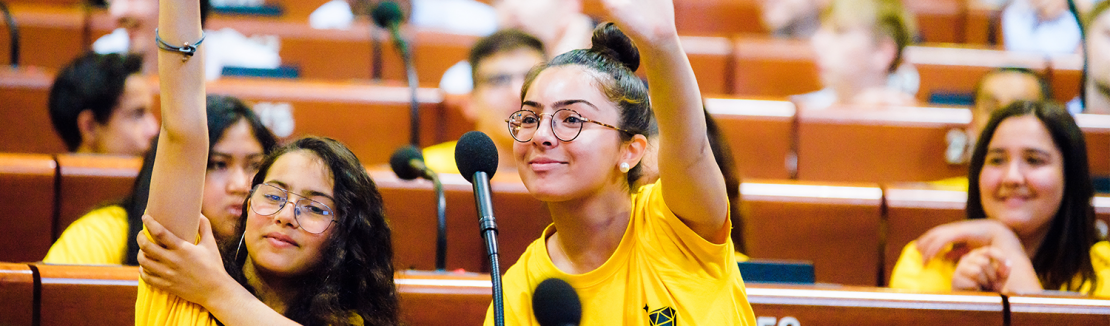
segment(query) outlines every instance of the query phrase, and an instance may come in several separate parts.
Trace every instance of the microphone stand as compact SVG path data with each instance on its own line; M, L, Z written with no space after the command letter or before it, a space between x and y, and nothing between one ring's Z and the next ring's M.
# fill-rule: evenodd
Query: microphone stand
M436 175L432 173L432 181L434 185L434 191L437 197L437 229L435 270L442 272L446 270L445 260L447 243L446 234L447 233L445 212L446 204L445 196L442 184Z
M398 27L390 28L394 43L403 60L406 70L407 80L410 92L410 143L414 146L419 147L419 110L417 98L418 82L418 77L413 63L411 47L401 37Z
M20 47L20 34L17 25L6 4L2 1L0 1L0 9L8 26L11 43L10 46L10 65L15 68L19 63Z
M479 171L474 174L473 184L476 203L480 217L479 224L486 246L486 250L490 260L490 272L493 290L494 324L497 326L504 326L504 315L503 292L499 264L499 259L497 239L497 227L493 212L492 202L490 196L490 190L489 177L484 171Z

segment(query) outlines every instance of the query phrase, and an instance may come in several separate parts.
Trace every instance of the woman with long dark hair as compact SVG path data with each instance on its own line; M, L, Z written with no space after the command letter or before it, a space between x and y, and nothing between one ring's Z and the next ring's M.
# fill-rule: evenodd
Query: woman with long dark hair
M140 272L139 292L136 304L136 325L296 324L331 325L396 325L398 301L393 281L392 254L389 228L385 221L380 194L354 154L342 144L327 138L303 138L280 148L262 161L243 205L234 252L221 258L208 218L200 217L205 166L204 155L208 150L204 108L204 52L189 49L202 38L197 0L160 0L158 35L164 51L158 52L163 122L151 180L143 233L138 235ZM182 48L170 44L186 44Z
M1081 131L1067 111L1052 103L1019 101L993 113L977 143L970 162L968 195L966 211L968 219L935 227L907 246L893 271L889 286L896 288L929 291L966 290L1014 293L1053 290L1073 291L1102 296L1110 295L1104 281L1110 274L1110 243L1097 241L1092 204L1093 189L1089 175L1086 145Z

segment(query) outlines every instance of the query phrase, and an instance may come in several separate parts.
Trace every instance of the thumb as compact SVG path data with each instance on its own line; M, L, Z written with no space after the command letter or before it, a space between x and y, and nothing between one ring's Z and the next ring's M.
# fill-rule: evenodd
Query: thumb
M213 230L210 222L208 218L202 215L200 216L199 223L199 230L198 234L200 238L198 242L199 245L212 248L216 248L216 242L214 238Z

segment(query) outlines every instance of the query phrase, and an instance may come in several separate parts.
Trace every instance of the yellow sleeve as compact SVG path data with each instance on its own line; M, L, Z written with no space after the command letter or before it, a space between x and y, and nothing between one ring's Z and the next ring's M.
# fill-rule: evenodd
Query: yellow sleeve
M1091 261L1096 277L1096 288L1092 295L1098 297L1110 298L1110 285L1105 284L1110 281L1110 242L1105 241L1101 241L1092 246L1090 253Z
M705 277L716 279L725 277L737 269L733 244L729 238L722 244L717 244L705 239L691 229L672 212L666 204L662 196L661 181L656 181L656 183L642 187L633 199L632 219L642 221L644 229L636 235L641 237L640 242L651 252L659 253L656 257L657 262L685 272L692 278ZM724 223L727 230L731 228L731 220L726 216Z
M931 260L926 266L923 262L923 258L913 241L905 247L892 272L889 284L891 288L925 292L951 292L952 277L955 270L955 263L940 258Z
M935 181L929 182L929 184L943 188L948 190L959 191L968 191L969 182L966 176L961 176Z
M190 302L149 285L139 278L138 291L135 307L135 326L150 325L204 326L213 326L218 325L216 319L200 305ZM143 233L150 239L149 235L144 228Z
M120 206L114 205L93 210L70 225L66 229L59 238L51 247L43 261L47 263L62 264L122 264L126 261L125 254L128 243L128 224L126 210Z
M459 170L455 163L454 154L455 148L457 141L451 141L424 148L423 153L426 166L434 172L439 173L460 174Z

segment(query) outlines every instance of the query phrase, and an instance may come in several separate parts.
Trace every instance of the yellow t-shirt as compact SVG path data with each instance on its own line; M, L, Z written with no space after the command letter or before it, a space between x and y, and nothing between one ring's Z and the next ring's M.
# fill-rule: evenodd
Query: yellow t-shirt
M631 197L633 206L629 224L615 252L601 267L586 273L573 275L562 272L552 262L546 249L546 239L555 232L554 225L548 226L541 237L530 245L522 256L503 276L505 325L538 325L532 310L532 291L546 278L561 278L574 287L582 303L583 315L581 325L656 325L649 318L669 314L675 317L678 325L755 325L755 320L735 258L731 239L723 244L714 244L704 239L679 220L664 203L658 183L643 187ZM485 325L493 325L493 305L487 309Z
M923 257L912 241L904 249L892 272L890 283L891 288L928 292L946 292L951 291L953 275L958 262L945 259L933 259L927 265L923 264ZM1090 252L1092 265L1097 279L1097 286L1092 296L1105 297L1110 297L1110 287L1105 284L1110 278L1110 242L1100 241L1091 247ZM1088 282L1083 284L1078 292L1085 293L1089 291L1091 284ZM943 257L944 253L940 253L937 257ZM1067 290L1063 287L1062 292Z
M968 179L965 175L960 177L956 177L944 179L936 181L929 182L929 184L941 187L945 189L957 191L968 191L969 183Z
M138 288L138 293L135 305L135 326L150 325L205 326L213 326L218 325L218 321L201 305L185 300L160 289L155 288L146 283L143 279L139 277ZM153 241L144 228L143 233Z
M459 170L455 162L454 152L457 141L450 141L428 147L423 150L423 155L425 160L425 164L428 168L437 173L443 173L460 174Z
M128 241L128 220L126 211L122 206L113 205L93 210L71 224L51 247L43 261L47 263L62 264L124 264Z

